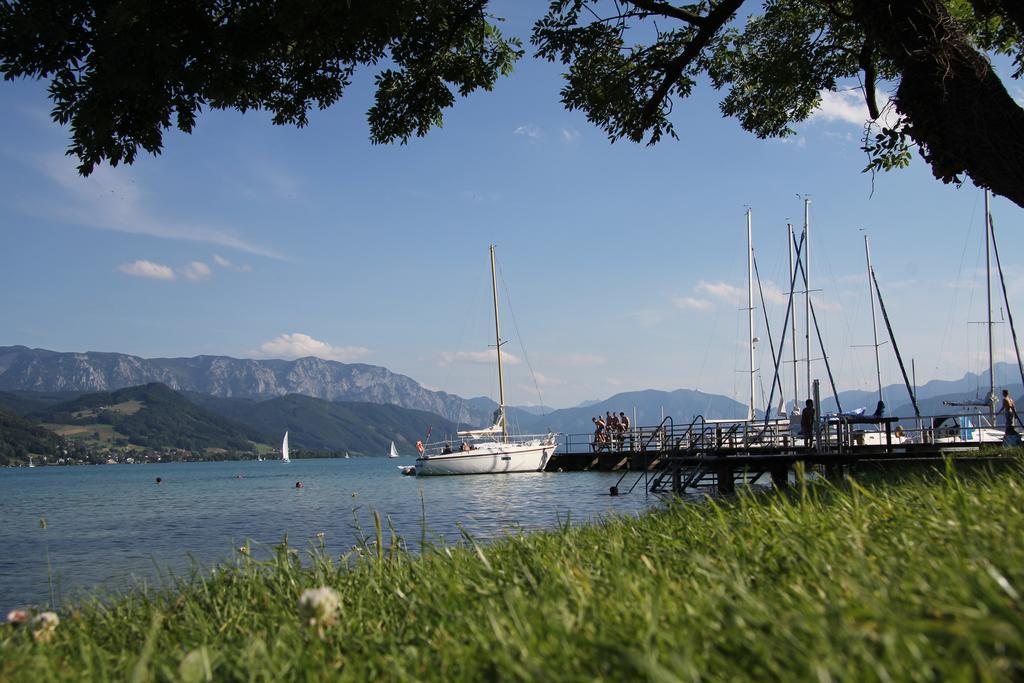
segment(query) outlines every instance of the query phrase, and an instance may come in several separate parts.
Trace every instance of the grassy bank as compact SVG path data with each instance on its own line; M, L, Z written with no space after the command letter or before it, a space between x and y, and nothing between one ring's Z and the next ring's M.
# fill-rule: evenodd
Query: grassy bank
M1024 673L1024 466L1017 463L996 473L909 475L899 480L869 477L860 483L799 485L786 495L760 493L702 505L680 505L636 519L617 520L598 526L529 534L492 545L432 550L417 558L401 552L385 530L344 563L318 556L312 569L299 569L295 551L282 547L274 560L260 564L240 554L239 564L165 592L139 592L108 605L81 605L63 615L49 642L32 638L32 627L0 627L0 680L373 680L633 680L757 679L880 680L1019 679ZM305 625L297 606L304 589L332 586L341 598L337 624Z

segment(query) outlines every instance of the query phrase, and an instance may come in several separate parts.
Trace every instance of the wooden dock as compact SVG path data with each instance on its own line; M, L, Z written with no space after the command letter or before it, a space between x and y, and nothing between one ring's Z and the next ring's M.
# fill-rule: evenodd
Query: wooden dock
M639 439L634 435L595 450L589 440L566 437L565 449L550 458L545 471L622 471L623 475L611 490L612 495L630 492L642 484L647 492L681 494L691 490L712 489L724 494L732 493L737 485L769 482L780 487L788 485L790 474L799 465L820 470L827 474L841 474L852 466L867 462L879 467L915 462L939 462L953 453L971 454L975 459L981 444L974 442L937 443L926 433L918 434L914 443L901 431L894 437L895 418L877 418L869 420L876 430L868 440L856 426L866 420L839 422L830 430L820 431L815 442L823 445L807 448L801 439L791 437L787 425L780 423L755 430L750 423L708 423L699 418L683 429L661 427L646 430Z

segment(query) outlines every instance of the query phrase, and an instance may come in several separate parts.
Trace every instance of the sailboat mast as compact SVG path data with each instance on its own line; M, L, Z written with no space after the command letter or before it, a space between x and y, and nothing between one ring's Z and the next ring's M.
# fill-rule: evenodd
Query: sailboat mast
M865 233L864 240L868 275L869 295L871 310L873 337L873 342L876 365L876 374L878 393L878 400L882 402L882 388L880 374L880 366L877 335L877 327L875 309L875 301L874 286L872 276L873 271L871 261L869 242L869 237Z
M752 211L749 207L746 212L747 228L748 293L748 340L750 368L749 381L749 394L748 421L753 421L755 414L755 370L753 296L752 298L753 276L752 218Z
M496 282L495 249L495 245L490 245L491 270L492 278L492 290L494 310L495 332L499 389L499 406L502 436L502 441L507 442L507 432L505 414L505 404L503 386L502 361L501 356L501 343L499 320L498 292Z
M793 393L794 409L799 410L799 395L798 380L796 324L796 315L794 310L790 320L791 324L791 346L793 369ZM795 239L792 223L787 223L788 238L789 244L789 277L791 284L790 299L792 302L793 294L794 273Z
M811 201L809 198L804 198L804 257L803 277L805 293L805 344L807 393L809 398L812 394L810 338L811 314L810 287L810 226L809 209Z
M984 195L985 228L986 242L986 278L987 300L987 320L988 354L989 362L988 366L989 384L988 402L990 415L993 414L995 397L993 336L992 331L991 274L990 256L991 252L991 232L990 197L989 192L986 188Z

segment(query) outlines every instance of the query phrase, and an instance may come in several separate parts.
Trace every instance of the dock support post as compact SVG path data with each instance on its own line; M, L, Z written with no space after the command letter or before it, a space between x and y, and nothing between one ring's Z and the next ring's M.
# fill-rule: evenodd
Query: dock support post
M824 465L825 477L829 480L834 482L841 481L844 476L844 468L842 464L838 463L828 463Z
M774 488L779 489L784 489L789 486L788 475L789 469L788 465L773 465L770 470L771 479Z
M717 486L719 494L728 495L734 493L735 489L732 467L725 462L718 464L716 469L717 479Z
M675 495L681 495L685 492L682 491L682 467L677 466L673 469L672 476L672 490Z

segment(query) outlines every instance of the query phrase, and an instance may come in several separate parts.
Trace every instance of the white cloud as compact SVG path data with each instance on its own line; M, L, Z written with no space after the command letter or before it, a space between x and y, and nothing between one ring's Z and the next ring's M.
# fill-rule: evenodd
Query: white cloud
M496 359L495 352L488 350L486 351L465 351L445 352L439 353L439 365L448 366L454 363L465 363L488 364L494 363ZM512 365L520 364L522 361L517 357L502 350L501 355L503 362Z
M264 358L272 358L293 359L311 356L329 360L334 360L342 362L351 362L370 354L370 350L364 347L350 346L342 347L334 346L302 333L294 333L281 335L260 345L256 351L250 353L254 356Z
M42 158L35 163L39 169L66 192L58 201L41 202L27 210L36 214L89 228L175 240L205 243L281 260L287 260L274 250L253 243L230 228L206 225L191 221L181 222L155 215L147 205L147 194L136 182L126 167L97 166L89 177L81 177L68 156Z
M771 280L766 280L762 282L761 289L766 303L781 305L788 305L789 297L788 289L784 291L781 287ZM760 296L756 289L754 290L755 303L760 302Z
M179 274L187 280L195 282L207 279L211 274L211 268L206 264L199 261L193 261L178 270Z
M838 121L862 126L870 120L870 115L864 97L863 91L857 88L836 91L821 90L821 103L812 113L808 120ZM899 117L891 103L891 99L883 92L876 90L876 99L882 110L880 119L876 122L886 127L893 127L897 122Z
M714 300L720 301L733 306L746 308L747 290L746 286L740 287L724 282L710 282L702 280L693 288L695 293L703 296L676 296L672 300L675 307L684 310L708 311L714 309ZM764 280L761 285L760 292L755 288L753 293L755 306L759 307L762 293L766 303L770 304L785 305L788 301L788 288L786 292L771 280Z
M737 306L744 302L746 297L746 289L742 288L723 282L708 282L703 280L698 282L695 291Z
M524 136L533 141L535 141L543 137L543 130L534 124L526 124L518 127L514 130L514 134Z
M231 269L244 272L249 272L253 269L248 264L236 265L231 261L223 257L218 254L214 254L212 258L215 264L222 268Z
M558 386L564 384L563 380L547 376L539 372L535 371L533 373L533 378L538 386Z
M699 299L691 297L676 297L672 300L676 307L685 310L692 310L705 311L713 309L713 303L705 299Z
M556 361L563 365L574 367L590 367L607 365L608 361L607 357L597 354L573 352L560 357Z
M580 132L574 128L564 128L560 130L560 134L562 138L565 143L571 143L575 142L579 140L581 136Z
M118 270L123 273L133 276L161 280L175 280L175 274L173 269L168 266L145 260L136 260L136 261L119 265Z
M861 92L851 90L835 92L824 89L821 93L821 102L816 110L811 115L812 119L820 118L829 121L841 121L858 125L864 125L869 119L867 107Z

